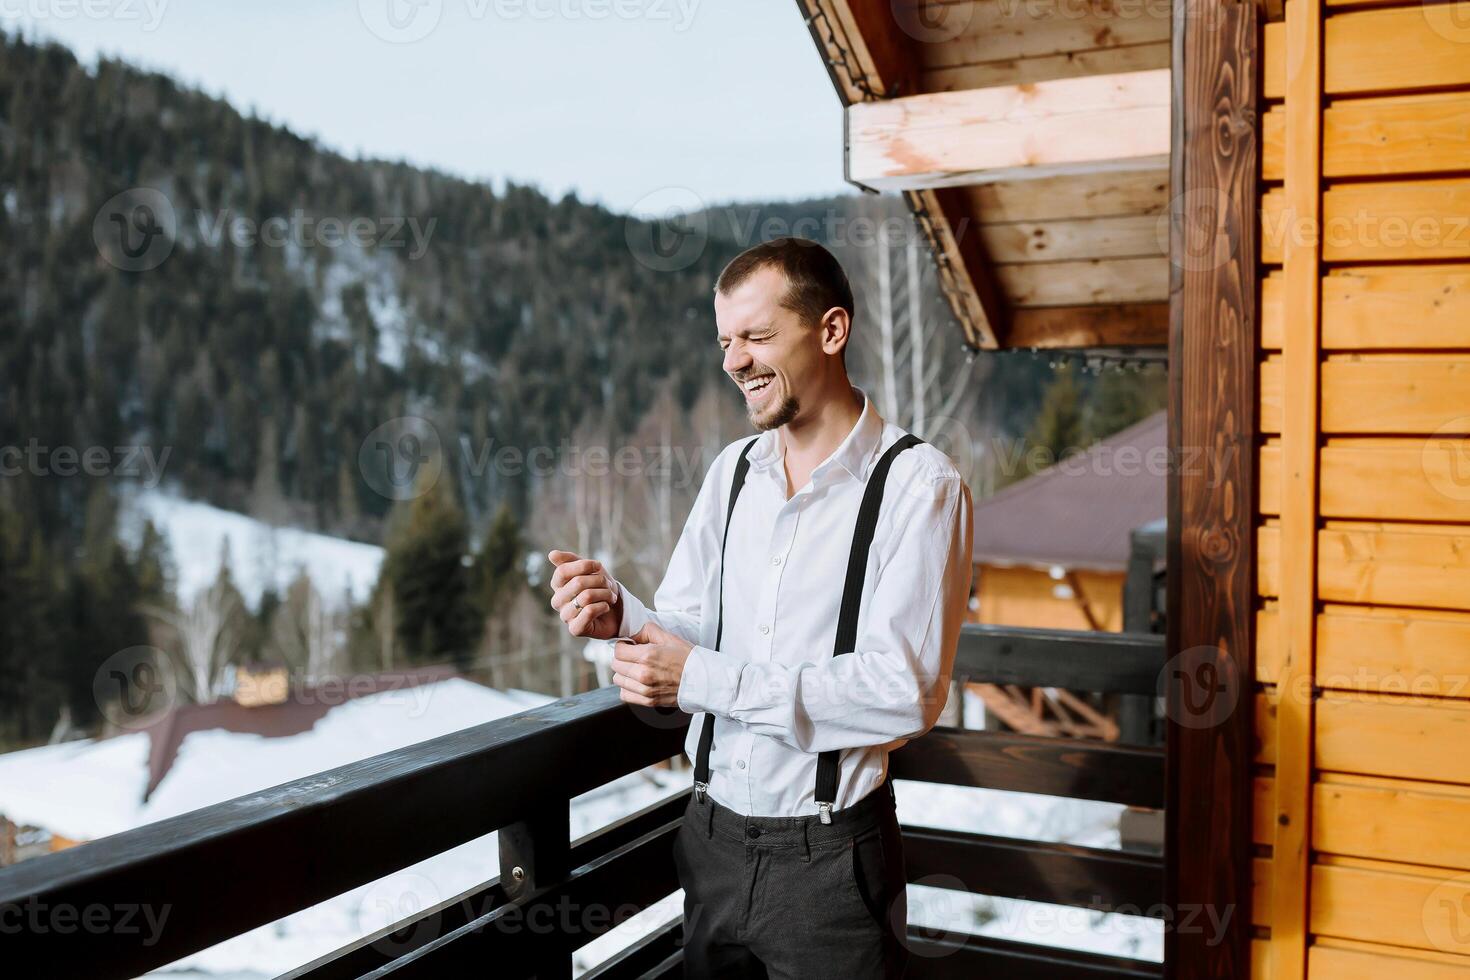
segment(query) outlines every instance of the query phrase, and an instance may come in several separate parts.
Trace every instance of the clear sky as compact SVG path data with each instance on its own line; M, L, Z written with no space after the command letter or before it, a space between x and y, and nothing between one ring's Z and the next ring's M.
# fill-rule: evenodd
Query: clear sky
M0 0L0 25L62 40L88 63L100 52L165 72L351 155L404 159L503 187L504 178L537 185L554 198L569 190L619 211L664 210L671 188L685 189L708 205L735 200L787 199L853 190L843 182L840 105L794 0Z

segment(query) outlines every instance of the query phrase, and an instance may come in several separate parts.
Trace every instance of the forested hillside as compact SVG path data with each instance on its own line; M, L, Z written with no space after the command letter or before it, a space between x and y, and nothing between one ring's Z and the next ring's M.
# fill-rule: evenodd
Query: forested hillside
M203 674L190 682L201 692L222 665L257 658L285 660L297 671L386 668L402 662L452 661L467 669L499 656L491 683L542 683L536 671L506 672L505 663L526 664L556 638L530 556L556 545L608 557L644 590L652 590L698 484L640 473L618 483L579 472L555 482L485 464L487 450L662 442L713 455L743 424L738 396L721 372L709 291L720 267L742 248L781 233L825 239L847 266L861 297L854 380L892 375L894 345L874 353L875 288L928 333L936 394L965 393L930 410L977 421L968 436L1028 431L1050 370L1026 358L1003 373L987 362L981 401L925 257L921 279L912 236L880 258L860 222L908 221L891 196L720 206L655 225L510 182L502 189L395 162L352 159L160 75L110 60L84 67L66 48L0 35L0 448L0 744L45 738L65 707L76 726L97 720L97 666L118 650L150 643ZM171 492L261 519L388 546L382 579L370 604L342 611L330 630L304 628L320 605L308 581L245 609L225 570L207 597L183 602L172 591L167 550L151 530L119 536L118 487L159 482ZM402 501L383 491L398 443L380 458L368 436L404 415L427 419L440 443L443 472L433 492ZM208 602L219 629L200 637L194 602ZM549 687L576 684L563 655ZM1121 425L1144 412L1127 397ZM911 357L919 330L902 330ZM886 390L890 405L913 396Z

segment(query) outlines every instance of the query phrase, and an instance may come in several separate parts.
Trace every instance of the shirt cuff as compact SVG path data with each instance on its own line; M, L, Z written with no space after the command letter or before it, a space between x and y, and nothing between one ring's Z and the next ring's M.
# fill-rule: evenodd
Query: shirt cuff
M677 695L677 702L680 709L691 714L705 711L729 717L735 703L745 661L706 647L694 645L685 662Z
M622 613L621 622L616 636L630 637L639 632L650 619L645 605L619 582L617 586L618 602L622 607Z

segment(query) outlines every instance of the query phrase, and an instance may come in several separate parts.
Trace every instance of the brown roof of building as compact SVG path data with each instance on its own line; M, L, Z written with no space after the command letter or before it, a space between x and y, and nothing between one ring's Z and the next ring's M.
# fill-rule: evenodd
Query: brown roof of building
M976 563L1015 564L1122 571L1128 563L1130 530L1166 515L1167 414L1162 410L1100 442L1084 452L1009 487L974 506L973 556Z
M435 666L416 668L393 673L353 675L303 688L293 688L284 703L245 707L229 698L205 704L186 704L175 707L146 729L150 735L149 778L144 798L150 797L171 767L179 749L187 735L197 731L218 730L269 737L284 737L309 731L331 708L356 698L378 693L415 687L458 676L452 668Z

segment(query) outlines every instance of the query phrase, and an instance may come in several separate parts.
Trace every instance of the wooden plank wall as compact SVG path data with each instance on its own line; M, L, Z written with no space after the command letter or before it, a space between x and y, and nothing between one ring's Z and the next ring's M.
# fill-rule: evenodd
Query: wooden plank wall
M1262 127L1260 405L1255 820L1253 976L1282 980L1329 978L1412 980L1470 979L1470 258L1470 3L1407 3L1378 0L1287 0L1285 21L1266 25Z

